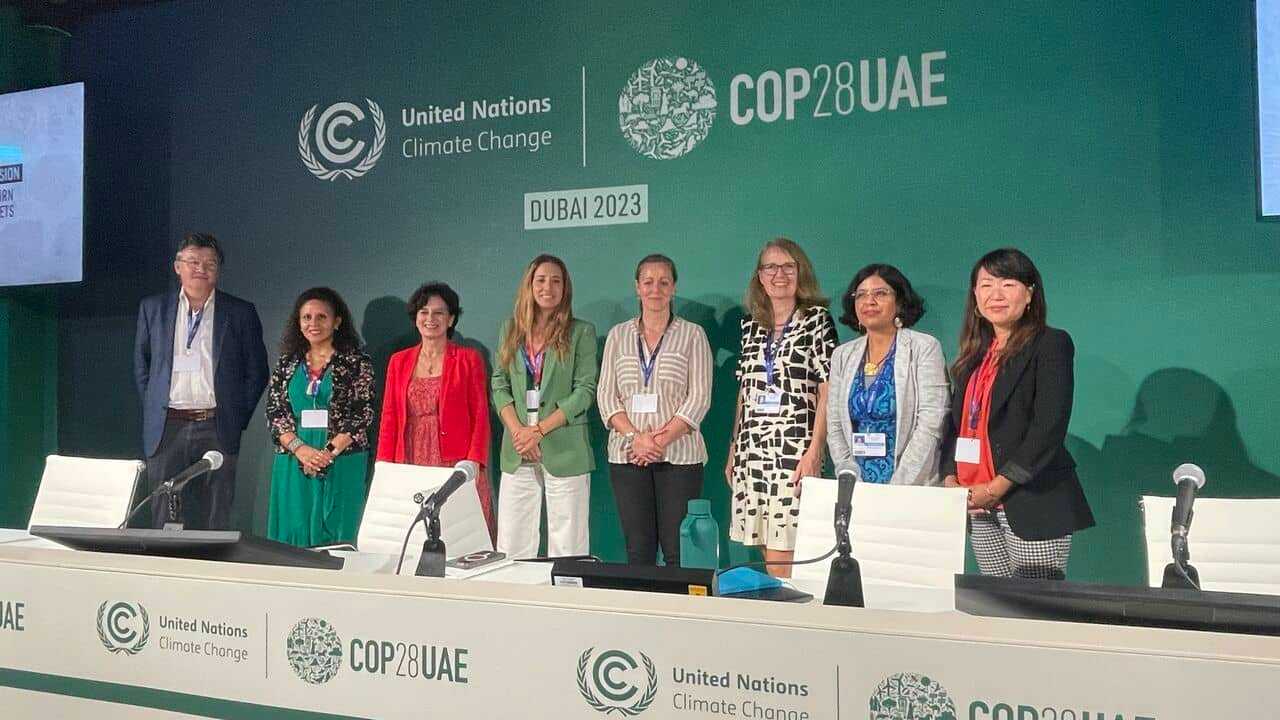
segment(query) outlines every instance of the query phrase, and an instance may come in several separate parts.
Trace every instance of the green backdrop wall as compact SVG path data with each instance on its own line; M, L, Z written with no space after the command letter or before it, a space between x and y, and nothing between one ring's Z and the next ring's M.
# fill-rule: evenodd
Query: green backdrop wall
M899 265L925 295L929 310L921 325L953 355L969 266L985 250L1013 243L1033 255L1046 279L1051 323L1072 332L1077 348L1077 388L1070 443L1101 526L1079 535L1070 572L1077 579L1138 583L1143 571L1136 497L1146 491L1167 492L1171 467L1192 460L1206 467L1210 496L1277 495L1276 301L1280 280L1275 226L1256 219L1251 2L1173 2L796 4L547 2L520 8L504 3L311 3L172 3L104 15L85 27L68 51L75 76L114 101L97 106L98 143L119 137L143 153L97 161L97 222L124 232L92 234L88 242L149 264L152 280L123 289L128 301L164 286L165 245L187 228L214 231L229 247L224 287L257 303L273 343L297 291L324 283L344 292L378 361L413 340L401 303L423 280L445 279L462 293L461 333L490 352L525 262L542 250L565 257L573 276L576 312L604 331L632 314L631 268L647 252L666 252L680 264L678 311L704 325L716 350L715 404L703 427L712 453L705 489L724 524L727 500L721 474L729 425L740 300L759 245L778 234L793 237L811 254L826 292L836 298L859 266L877 260ZM715 87L715 117L705 138L677 159L654 160L631 148L619 128L619 94L639 67L664 56L696 61ZM63 446L128 453L138 442L127 373L115 394L92 400L87 388L102 357L61 353ZM298 135L308 110L347 100L365 108L366 118L339 132L365 142L364 159L378 139L367 99L384 112L385 147L375 165L360 178L317 179L304 165ZM646 184L648 222L600 227L525 230L524 193ZM861 61L887 57L891 88L899 56L908 56L917 92L923 92L926 52L945 104L869 112L862 104ZM549 98L545 113L406 128L401 111L508 98ZM550 132L550 144L538 149L405 158L403 141L477 137L482 132ZM253 426L241 460L240 521L259 530L265 525L269 452L264 422ZM89 341L126 373L131 317L119 304L64 326L62 341ZM811 88L789 121L735 123L773 72L803 82L787 68L807 69ZM622 558L621 540L605 471L593 476L592 542L606 558ZM855 108L846 116L841 87L844 61L851 63ZM734 106L731 90L737 75L754 78L746 88ZM822 98L822 64L835 76Z

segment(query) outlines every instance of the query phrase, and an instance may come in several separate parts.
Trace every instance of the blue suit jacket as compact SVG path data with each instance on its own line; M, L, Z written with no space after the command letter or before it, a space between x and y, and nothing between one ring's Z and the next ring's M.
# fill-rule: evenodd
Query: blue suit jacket
M221 291L216 291L212 342L217 436L224 452L238 454L241 434L248 425L268 380L269 372L260 319L253 304ZM164 429L169 397L178 296L176 290L142 299L139 310L134 355L135 380L142 404L143 448L146 457L152 457L159 447Z

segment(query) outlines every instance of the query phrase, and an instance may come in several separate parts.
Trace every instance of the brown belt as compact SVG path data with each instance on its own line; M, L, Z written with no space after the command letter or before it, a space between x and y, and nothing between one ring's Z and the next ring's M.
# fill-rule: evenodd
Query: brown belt
M193 422L201 422L210 420L214 418L216 413L216 409L185 409L167 408L167 417L175 419Z

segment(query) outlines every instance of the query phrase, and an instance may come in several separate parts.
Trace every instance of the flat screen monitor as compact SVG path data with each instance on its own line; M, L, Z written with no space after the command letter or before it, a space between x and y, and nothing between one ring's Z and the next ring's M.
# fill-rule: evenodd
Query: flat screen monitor
M82 281L83 256L84 176L84 83L77 83L0 95L0 286L12 286Z
M172 530L93 528L58 526L32 526L29 530L31 535L47 539L78 550L268 565L331 569L341 569L344 561L323 551L308 550L235 531Z

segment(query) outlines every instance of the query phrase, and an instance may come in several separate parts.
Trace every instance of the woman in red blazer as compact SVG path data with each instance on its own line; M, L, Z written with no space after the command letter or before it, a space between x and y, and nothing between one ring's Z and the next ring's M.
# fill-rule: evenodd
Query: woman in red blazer
M429 283L419 288L408 301L407 310L421 337L421 343L391 355L388 365L377 450L377 460L409 464L450 467L464 460L476 463L476 489L492 537L495 527L491 489L486 471L490 436L487 385L488 374L479 351L449 341L461 312L457 293L444 283Z

